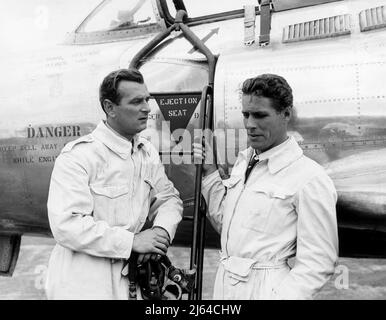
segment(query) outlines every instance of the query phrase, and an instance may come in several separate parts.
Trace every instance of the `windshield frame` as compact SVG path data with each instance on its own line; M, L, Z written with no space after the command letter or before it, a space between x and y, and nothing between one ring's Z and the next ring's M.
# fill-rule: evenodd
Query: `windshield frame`
M154 5L154 0L147 0L152 2L153 12L156 22L136 26L132 28L124 28L108 30L88 31L84 31L85 28L90 20L96 16L111 0L102 0L86 17L73 32L69 33L65 41L65 44L91 44L106 43L116 41L121 41L145 36L152 33L157 33L165 28L165 21L162 19L158 10L159 9L158 5Z
M244 18L244 9L240 9L207 15L196 17L190 18L188 10L183 0L173 0L174 5L176 11L185 7L188 15L185 22L188 26L192 26L221 21L239 18ZM292 0L293 4L290 3L286 5L279 5L280 1L284 0L271 0L274 8L272 12L277 12L291 10L334 2L339 2L344 0L309 0L306 4L304 1ZM174 17L171 16L168 5L167 0L156 0L159 4L160 12L165 21L168 26L174 24ZM256 0L256 4L255 11L256 15L260 15L260 5L258 4L258 0Z

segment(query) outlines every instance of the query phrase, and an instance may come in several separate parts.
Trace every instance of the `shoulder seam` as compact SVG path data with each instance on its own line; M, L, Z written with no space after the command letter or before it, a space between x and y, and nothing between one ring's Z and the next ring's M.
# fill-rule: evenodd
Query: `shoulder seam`
M61 153L65 153L71 151L74 147L75 146L80 143L89 143L94 141L94 139L91 134L89 134L84 136L83 136L75 140L68 142L62 150Z

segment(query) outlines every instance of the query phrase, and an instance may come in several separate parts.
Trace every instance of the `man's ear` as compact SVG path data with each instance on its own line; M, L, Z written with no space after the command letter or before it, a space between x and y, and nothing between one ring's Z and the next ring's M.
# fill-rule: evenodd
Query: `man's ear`
M292 115L292 110L289 108L287 108L283 110L283 115L285 120L288 121L289 121Z
M107 99L106 98L103 102L103 108L105 112L108 117L113 118L115 117L115 111L114 104L111 100Z

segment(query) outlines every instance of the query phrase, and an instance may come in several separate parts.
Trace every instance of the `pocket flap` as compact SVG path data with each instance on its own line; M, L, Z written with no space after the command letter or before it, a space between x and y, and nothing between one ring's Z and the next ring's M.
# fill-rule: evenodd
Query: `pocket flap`
M240 176L231 176L231 177L225 180L222 180L223 185L227 188L232 188L239 183L242 179L242 177Z
M287 189L277 185L268 185L266 184L262 185L256 184L252 186L251 185L250 189L256 192L260 192L264 193L270 197L273 198L285 199L293 195L294 195L295 191Z
M90 185L91 190L96 194L105 196L111 198L115 198L123 195L128 193L129 191L129 187L128 185L116 186L106 186Z
M224 266L224 269L233 274L234 277L237 277L238 280L242 280L248 277L253 265L255 261L251 259L236 257L237 256L232 256L223 260L222 262Z

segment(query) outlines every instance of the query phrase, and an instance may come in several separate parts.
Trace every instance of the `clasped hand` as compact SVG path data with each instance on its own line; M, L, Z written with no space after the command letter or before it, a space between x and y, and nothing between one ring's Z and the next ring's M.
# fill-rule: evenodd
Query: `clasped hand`
M170 244L170 239L167 231L162 228L158 227L153 227L155 228L145 230L135 235L133 240L132 251L139 253L138 258L138 264L140 264L148 261L149 259L157 261L164 255L165 255Z

